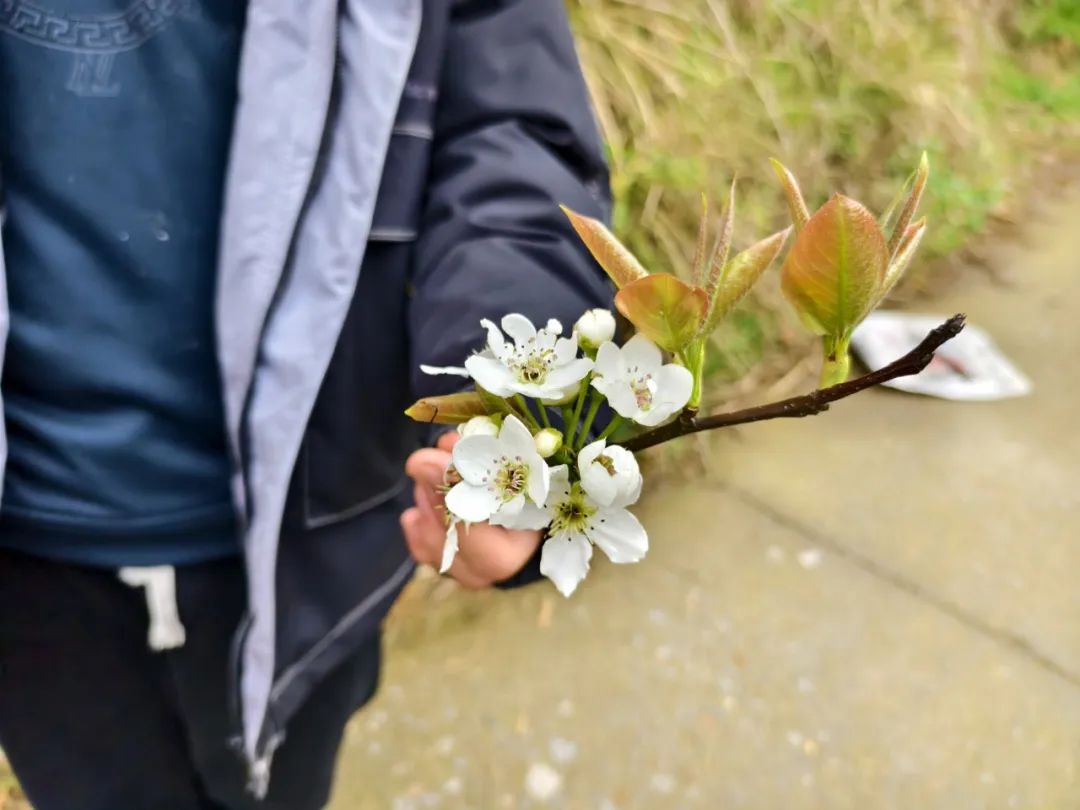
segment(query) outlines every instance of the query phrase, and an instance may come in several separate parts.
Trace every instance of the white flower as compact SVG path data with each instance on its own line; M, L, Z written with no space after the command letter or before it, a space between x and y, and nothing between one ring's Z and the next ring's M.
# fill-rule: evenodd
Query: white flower
M546 459L551 457L562 448L564 439L563 435L559 430L552 428L545 428L537 433L534 437L534 443L540 456Z
M551 469L550 493L545 508L552 519L541 554L540 571L552 581L564 596L570 596L588 572L593 545L598 546L613 563L632 563L643 559L648 549L647 534L638 520L625 508L600 505L588 495L579 483L570 484L567 466L562 465Z
M495 436L499 434L500 426L490 417L481 415L473 417L466 422L459 425L457 429L460 435L464 437L479 435Z
M693 387L693 376L689 370L677 364L663 364L661 350L646 337L638 333L621 348L610 342L602 344L598 351L592 385L606 397L610 405L619 415L645 426L656 426L668 420L681 411L689 400Z
M502 332L491 321L480 321L488 333L487 350L467 359L465 367L479 386L500 398L520 394L537 399L560 400L573 393L580 382L592 369L592 360L578 357L577 338L559 338L562 328L558 321L551 320L539 332L525 316L518 314L508 314L501 321L502 330L513 339L512 343L505 342Z
M420 369L423 373L434 376L441 375L459 376L467 378L470 376L468 370L463 367L440 367L423 364L421 364Z
M449 517L449 522L444 543L440 568L439 573L444 574L450 569L459 547L458 526L459 522L452 513Z
M582 346L588 348L596 348L606 342L611 341L614 336L616 328L616 321L611 312L606 309L592 309L585 312L575 324L573 332L577 335Z
M453 466L462 479L450 489L446 497L446 507L452 514L469 523L486 521L515 528L523 528L536 522L549 491L549 468L537 452L531 433L515 416L505 417L498 436L476 435L462 438L453 449Z
M578 468L582 486L586 494L601 506L624 507L634 504L640 496L643 481L637 461L633 453L620 446L605 447L605 440L600 440L583 447L578 456Z

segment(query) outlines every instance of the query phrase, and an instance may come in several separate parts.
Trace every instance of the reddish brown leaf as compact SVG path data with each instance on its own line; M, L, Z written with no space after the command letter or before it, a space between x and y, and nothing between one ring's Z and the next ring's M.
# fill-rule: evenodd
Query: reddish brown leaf
M888 253L884 235L872 214L858 202L841 195L835 195L809 219L787 257L782 270L782 291L805 323L815 333L839 336L846 334L866 316L875 304L884 280L888 259Z
M877 303L884 299L902 277L918 249L926 229L926 221L925 216L908 227L906 233L889 265Z
M615 302L618 309L639 331L663 349L672 352L679 352L695 338L705 318L708 301L705 291L699 287L687 284L671 274L657 273L627 284L616 296Z
M631 252L608 229L604 224L593 218L578 214L565 206L560 206L575 230L596 260L620 289L635 280L648 276L648 272Z
M710 263L709 277L705 286L708 297L712 300L715 294L716 288L727 264L730 250L733 228L736 187L737 180L733 178L729 193L728 201L721 220L721 225L716 244L712 252Z
M789 208L793 224L797 233L801 231L808 221L810 216L808 209L797 181L793 174L781 163L773 157L770 161L781 183Z
M912 181L911 190L899 212L888 243L889 257L895 258L907 233L908 227L920 203L929 175L929 165L927 153L923 152Z
M780 253L792 229L788 228L764 239L733 257L727 264L719 280L710 304L711 309L704 330L705 334L711 333L745 296Z

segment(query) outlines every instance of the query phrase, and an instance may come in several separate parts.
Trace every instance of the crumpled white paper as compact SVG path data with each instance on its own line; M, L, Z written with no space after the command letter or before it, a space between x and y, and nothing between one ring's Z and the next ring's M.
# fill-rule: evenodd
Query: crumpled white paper
M988 401L1027 395L1033 390L1030 380L1005 357L985 332L969 323L959 335L939 348L932 363L919 375L903 377L888 381L885 385L904 391L960 401ZM914 348L931 329L941 324L947 318L940 316L878 311L870 314L853 334L852 349L870 370L877 370Z

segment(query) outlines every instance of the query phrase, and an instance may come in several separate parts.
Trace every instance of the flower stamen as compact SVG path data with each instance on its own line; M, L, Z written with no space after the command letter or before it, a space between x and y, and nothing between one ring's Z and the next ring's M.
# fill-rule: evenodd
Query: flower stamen
M579 485L575 483L569 497L559 503L555 508L550 530L552 534L588 534L590 520L597 510L589 506Z
M505 501L509 501L524 493L528 484L529 468L520 458L511 459L503 457L495 474L493 485L498 495Z
M632 379L630 385L638 407L642 411L648 411L652 406L656 386L652 381L652 374L646 374Z

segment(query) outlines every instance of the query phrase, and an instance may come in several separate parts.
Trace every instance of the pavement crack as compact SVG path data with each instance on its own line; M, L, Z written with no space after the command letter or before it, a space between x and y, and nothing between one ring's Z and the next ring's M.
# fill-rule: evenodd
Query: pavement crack
M792 531L806 540L826 550L868 574L903 592L958 622L972 631L1003 645L1042 669L1064 680L1075 687L1080 688L1080 674L1073 672L1035 646L1025 637L1011 630L993 625L956 603L946 599L850 547L827 537L751 493L728 484L717 484L718 487L785 528Z

